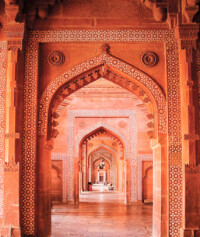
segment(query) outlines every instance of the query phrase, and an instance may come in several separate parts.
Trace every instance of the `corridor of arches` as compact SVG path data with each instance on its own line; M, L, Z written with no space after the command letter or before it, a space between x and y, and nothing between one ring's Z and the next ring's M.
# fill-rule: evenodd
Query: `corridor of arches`
M144 102L135 95L110 81L102 78L85 86L64 99L57 108L58 117L56 129L57 133L54 142L54 147L51 153L51 189L52 211L52 236L62 236L62 233L77 236L113 236L114 233L117 236L139 236L149 237L152 233L153 182L153 154L150 145L150 136L153 125L152 119ZM73 200L69 201L70 197L70 180L72 180L74 187L75 205ZM69 161L70 157L75 157L76 162L72 173L70 170L70 165ZM81 223L77 231L76 222Z

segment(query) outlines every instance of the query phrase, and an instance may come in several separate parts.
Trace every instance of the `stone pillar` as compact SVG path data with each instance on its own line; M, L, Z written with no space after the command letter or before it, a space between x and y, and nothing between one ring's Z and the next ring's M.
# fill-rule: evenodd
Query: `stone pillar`
M179 26L180 39L182 52L181 50L181 88L182 94L181 96L182 112L183 152L183 193L184 197L183 204L183 227L181 231L181 237L194 236L200 236L200 206L198 196L200 195L199 190L200 189L199 182L200 177L199 174L199 168L200 158L199 154L200 150L200 130L199 111L200 105L199 100L199 96L200 86L198 89L198 79L200 82L200 49L199 45L196 41L198 37L199 27L198 25L192 25L189 24L185 25Z
M122 160L119 160L119 191L122 192L123 190L123 180L124 182L123 177L123 167L124 165Z
M82 176L83 178L82 171L82 165L81 160L80 158L79 165L79 192L81 193L83 190L82 181L83 183Z
M116 181L116 173L115 175L116 169L116 161L114 160L112 160L112 171L111 169L112 174L112 178L110 182L112 182L113 186L114 184L117 190ZM124 177L125 179L125 176Z
M126 203L129 204L131 200L131 162L130 158L126 158L125 166L126 168L126 190L125 188L126 192L125 190L126 194Z
M92 166L91 161L92 159L91 154L89 158L88 156L89 161L88 159L89 165L89 171L88 169L89 175L88 173L89 177L88 178L89 182L92 182L92 171L91 173Z
M196 164L197 160L197 142L199 139L198 128L197 130L198 122L198 83L196 74L196 70L197 66L195 61L195 57L196 41L198 36L199 26L195 25L191 26L192 25L185 25L179 26L180 35L181 47L184 51L181 52L181 93L182 91L181 98L182 121L183 143L183 159L184 163L188 164Z
M200 203L199 199L200 195L200 165L197 166L193 165L186 165L183 170L185 171L184 189L185 201L184 209L185 215L183 228L181 231L181 237L199 237L200 235L200 226L199 228L200 220Z
M153 150L153 236L160 237L168 237L168 173L167 152L167 136L162 134L160 134L156 140L152 139L151 140L151 146Z
M115 168L116 172L116 185L118 192L119 190L119 160L117 160L116 163L116 170Z
M82 156L83 154L82 161L82 172L83 176L82 181L83 179L83 185L82 183L83 187L83 191L87 191L87 184L86 186L87 180L85 179L87 179L86 175L87 159L87 147L86 149L87 144L84 143L83 146L83 151Z
M76 158L74 160L74 199L75 203L79 203L79 160L80 159Z
M37 172L36 187L36 198L37 202L36 203L36 233L38 233L38 236L50 236L51 232L51 151L53 147L53 138L52 138L47 141L47 139L45 135L38 135L37 142L38 142L37 157L37 162L36 168Z
M5 133L5 157L4 190L5 194L4 211L4 221L2 229L2 235L10 236L13 235L17 236L21 236L20 221L19 199L20 191L20 186L19 182L20 178L19 165L19 161L21 161L22 149L21 145L22 129L22 125L23 103L19 103L21 96L23 99L23 78L20 77L20 66L23 62L22 58L19 59L19 50L22 50L22 44L24 33L24 23L17 23L11 20L7 25L4 25L4 30L7 40L7 71L6 94L6 110ZM17 14L18 8L14 7L15 11L11 14ZM5 8L7 9L7 14L11 13L12 9ZM17 141L18 138L21 141Z

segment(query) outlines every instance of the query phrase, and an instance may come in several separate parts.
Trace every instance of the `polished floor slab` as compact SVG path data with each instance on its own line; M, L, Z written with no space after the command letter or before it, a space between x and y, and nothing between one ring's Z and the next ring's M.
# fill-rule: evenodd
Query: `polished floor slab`
M152 233L152 205L127 205L123 203L123 200L120 201L120 197L123 198L123 195L115 193L88 193L90 194L85 193L83 197L80 200L82 201L77 205L73 204L59 205L54 205L52 212L52 237L63 237L67 236L74 237L150 237Z

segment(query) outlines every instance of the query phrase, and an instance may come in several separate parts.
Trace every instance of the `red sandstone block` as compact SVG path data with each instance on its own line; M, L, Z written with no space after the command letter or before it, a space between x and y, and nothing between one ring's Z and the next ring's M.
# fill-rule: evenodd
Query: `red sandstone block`
M135 25L135 18L130 18L126 19L122 18L123 19L109 18L111 19L107 18L102 18L104 19L96 19L96 26L107 26L105 27L110 26L131 26Z
M83 26L87 27L91 26L90 27L95 23L92 22L94 22L92 18L83 18L79 19L77 18L74 18L70 19L49 19L48 24L49 28L55 28L59 25L61 28L64 27L73 27L78 26L76 27L82 26L83 28ZM45 21L43 21L39 23L39 28L45 28L46 30L46 26Z

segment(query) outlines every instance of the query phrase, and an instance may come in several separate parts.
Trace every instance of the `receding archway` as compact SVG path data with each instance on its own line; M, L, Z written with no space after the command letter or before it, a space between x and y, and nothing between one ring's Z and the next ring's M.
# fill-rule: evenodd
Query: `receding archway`
M56 131L54 128L56 124L56 116L57 118L56 110L59 104L65 97L89 83L102 77L106 78L134 93L145 103L149 113L149 118L154 126L148 133L152 140L152 146L154 150L154 157L156 157L155 168L155 180L160 180L162 176L164 183L167 179L167 175L162 171L167 169L167 164L166 160L167 156L165 146L166 148L166 106L165 97L162 91L159 87L150 77L136 69L130 65L111 56L106 54L104 54L92 59L92 69L87 63L83 63L80 76L73 72L76 71L76 67L72 70L72 75L68 72L56 80L46 89L42 96L40 101L39 120L39 127L38 131L39 139L39 147L38 151L40 159L39 171L44 179L39 180L38 185L42 189L44 181L48 183L48 179L43 173L44 168L41 164L43 159L50 156L50 151L44 150L44 143L48 149L52 147L53 139L56 135ZM167 198L165 202L161 202L161 200L165 195L166 192L162 192L162 189L167 190L167 181L165 186L160 186L159 182L155 181L155 193L154 197L157 204L154 208L154 233L160 233L161 228L166 228L167 224L167 220L161 223L161 218L168 214L161 208L161 204L167 206ZM45 211L45 213L41 213L41 223L44 223L45 219L48 223L49 217L48 211ZM44 196L48 195L48 188L45 192L40 194L39 201L43 200ZM45 162L47 168L49 162ZM42 229L42 226L38 227ZM80 64L78 68L80 69ZM47 204L47 209L49 208Z
M103 171L105 174L104 168L99 169L97 166L101 161L102 158L109 163L109 174L107 173L109 177L104 178L103 182L104 184L101 189L111 190L111 187L119 191L124 192L124 200L129 202L131 198L130 188L131 182L130 177L126 177L127 170L129 170L128 173L130 173L130 166L126 166L129 157L125 156L124 145L128 146L126 139L119 131L117 135L101 126L88 134L85 135L81 134L82 140L81 138L80 145L78 142L79 148L79 158L81 166L81 177L84 177L81 181L82 185L84 191L88 189L86 187L87 181L93 185L93 189L97 190L99 182L102 183L99 179L98 172ZM115 145L115 150L109 146L104 144L107 142L105 141L102 140L106 135L111 139L106 141L108 142L112 140L119 145ZM86 141L95 142L95 138L98 139L96 142L101 143L96 145L93 149L90 150ZM95 173L96 179L92 173L92 171L95 167L96 175ZM109 155L106 156L105 153L106 151ZM98 153L101 151L100 157ZM120 138L119 136L120 135L124 138ZM94 163L97 164L93 167ZM93 155L97 154L97 156ZM127 182L127 178L129 181Z
M106 152L110 155L105 156L104 154L103 157L104 159L108 158L109 160L110 166L113 168L110 171L110 184L112 181L112 183L116 188L117 191L118 189L118 181L117 172L116 161L118 158L119 157L117 151L115 150L111 147L105 144L101 144L99 145L98 145L92 149L90 151L88 155L89 163L92 167L92 158L94 162L95 161L93 155L98 152ZM92 184L95 181L91 179Z

